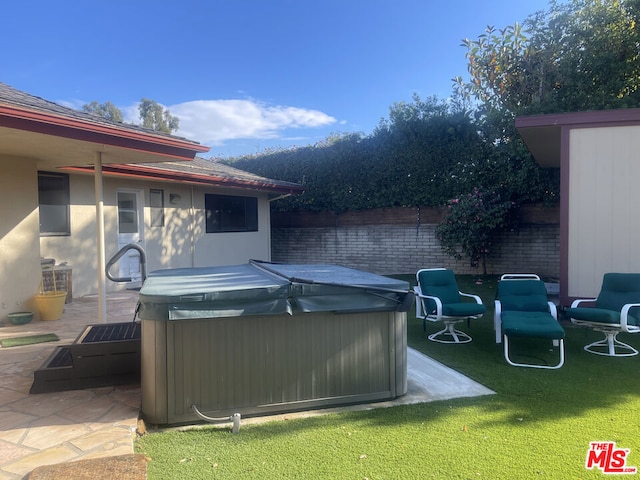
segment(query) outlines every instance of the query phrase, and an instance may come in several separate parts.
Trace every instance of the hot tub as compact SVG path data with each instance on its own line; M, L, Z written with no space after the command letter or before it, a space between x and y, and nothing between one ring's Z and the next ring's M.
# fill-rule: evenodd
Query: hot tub
M163 425L192 423L199 420L191 406L209 417L222 417L239 413L243 416L261 415L348 404L387 400L407 392L406 313L412 302L409 283L335 265L288 265L252 262L244 265L166 270L150 273L140 292L142 416L150 423Z

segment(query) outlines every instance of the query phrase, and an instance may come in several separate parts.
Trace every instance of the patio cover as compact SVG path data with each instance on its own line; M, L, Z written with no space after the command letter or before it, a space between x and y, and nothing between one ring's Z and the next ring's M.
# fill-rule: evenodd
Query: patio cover
M99 307L98 315L100 322L106 322L105 253L102 164L127 164L164 162L170 160L193 160L197 153L207 152L210 148L196 142L133 125L109 121L95 115L65 107L0 83L0 156L34 159L38 170L54 170L61 167L93 165L94 171L96 214L96 231Z

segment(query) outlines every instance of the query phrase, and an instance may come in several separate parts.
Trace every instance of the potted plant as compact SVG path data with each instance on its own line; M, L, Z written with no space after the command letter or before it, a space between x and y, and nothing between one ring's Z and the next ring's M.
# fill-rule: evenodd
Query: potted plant
M54 266L43 266L40 285L40 292L34 296L35 305L41 320L57 320L61 318L63 313L67 294L66 291L57 289ZM51 269L53 280L53 291L45 291L44 280L44 272Z

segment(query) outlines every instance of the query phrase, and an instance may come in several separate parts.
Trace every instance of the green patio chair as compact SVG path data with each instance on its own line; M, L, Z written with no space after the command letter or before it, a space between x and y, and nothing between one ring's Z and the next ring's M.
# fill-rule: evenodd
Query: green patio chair
M638 350L631 346L618 340L616 336L620 333L628 333L632 334L640 332L640 274L634 273L606 273L603 277L602 287L597 298L575 300L566 311L567 316L571 318L571 322L576 325L588 327L605 334L605 338L585 346L584 350L595 354L616 357L638 355ZM579 306L586 302L594 303L594 307Z
M546 287L536 274L505 274L499 280L495 303L494 326L496 333L496 343L504 342L504 356L507 362L513 366L548 369L559 369L564 363L564 330L557 320L557 308L553 303L548 301ZM516 338L551 340L554 348L558 346L558 362L554 365L516 362L512 359L513 355L510 351L510 339Z
M466 320L481 318L486 309L479 296L459 291L454 272L443 268L421 269L416 273L417 285L414 289L416 304L416 314L417 318L423 319L423 328L426 332L426 321L439 322L444 322L444 329L428 336L429 340L441 343L467 343L473 341L469 335L461 331L455 329L455 325ZM463 301L463 297L469 298L474 301Z

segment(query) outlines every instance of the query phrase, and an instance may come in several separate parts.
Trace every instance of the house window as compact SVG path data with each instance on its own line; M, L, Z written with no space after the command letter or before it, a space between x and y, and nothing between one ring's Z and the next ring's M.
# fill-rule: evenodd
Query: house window
M164 199L163 190L159 189L150 189L150 223L151 227L164 227Z
M205 194L206 228L206 233L258 231L258 218L257 197L232 196L209 194Z
M70 235L70 203L69 176L65 174L52 173L48 172L38 172L39 215L40 225L40 234L43 236L55 236Z

